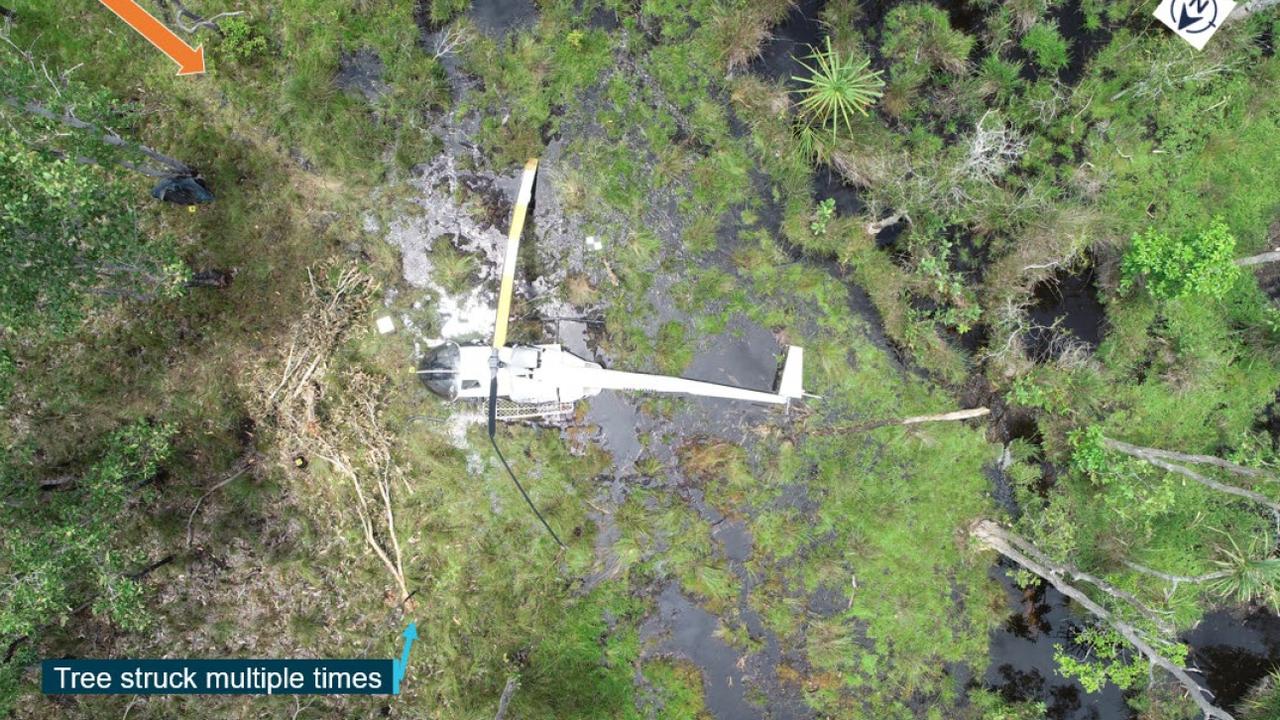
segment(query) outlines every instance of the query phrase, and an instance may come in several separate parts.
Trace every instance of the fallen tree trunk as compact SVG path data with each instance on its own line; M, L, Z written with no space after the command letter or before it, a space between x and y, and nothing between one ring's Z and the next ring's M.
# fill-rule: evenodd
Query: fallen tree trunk
M1266 9L1280 4L1280 0L1254 0L1251 2L1244 3L1236 7L1232 14L1228 16L1224 22L1229 22L1242 20L1251 15Z
M899 419L890 419L874 421L857 425L836 427L820 431L815 434L825 435L861 432L888 426L907 426L926 423L967 420L985 416L990 414L990 410L987 406L944 413L916 416Z
M1236 266L1249 266L1268 263L1271 262L1280 261L1280 250L1267 252L1235 260Z
M988 415L990 412L989 408L983 407L968 409L944 413L909 417L901 420L896 424L907 425L935 422L967 420Z
M508 706L515 692L519 686L519 682L517 676L511 676L508 679L499 700L499 705L494 720L504 720Z
M1104 437L1101 442L1106 447L1145 461L1164 470L1178 474L1217 491L1251 500L1272 510L1280 523L1280 504L1259 493L1217 481L1200 474L1188 468L1169 461L1171 457L1188 462L1206 462L1242 475L1265 478L1269 477L1266 473L1208 456L1187 455L1133 445Z
M1120 634L1153 665L1166 671L1176 679L1204 715L1205 720L1236 720L1230 713L1212 704L1205 696L1204 691L1190 676L1185 669L1175 664L1146 642L1136 628L1115 616L1080 590L1066 582L1063 577L1075 574L1072 569L1055 563L1037 562L1015 546L1032 547L1029 542L989 520L979 520L970 527L970 535L1010 560L1047 581L1065 596L1076 602ZM1042 555L1038 555L1043 560L1048 560Z

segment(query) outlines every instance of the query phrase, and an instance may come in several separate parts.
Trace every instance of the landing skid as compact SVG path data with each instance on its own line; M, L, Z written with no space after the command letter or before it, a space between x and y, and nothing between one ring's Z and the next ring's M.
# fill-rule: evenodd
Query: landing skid
M564 421L573 417L575 407L573 403L552 402L548 403L520 403L499 397L496 407L496 418L501 421L544 420L552 422ZM465 399L457 401L459 408L457 414L472 422L484 422L487 417L487 399L470 400Z

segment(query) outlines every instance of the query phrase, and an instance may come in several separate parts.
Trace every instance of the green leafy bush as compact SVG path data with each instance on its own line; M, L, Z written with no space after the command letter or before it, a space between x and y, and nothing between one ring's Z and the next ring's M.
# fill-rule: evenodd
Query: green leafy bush
M1141 280L1155 298L1170 299L1199 295L1221 299L1232 289L1239 275L1239 269L1234 263L1236 239L1221 218L1216 218L1207 229L1191 237L1176 239L1154 228L1134 236L1130 250L1126 253L1122 265L1121 291L1126 291Z
M141 583L129 575L141 561L138 552L122 545L120 535L128 507L146 497L145 482L153 478L172 453L173 426L141 421L111 434L98 460L63 490L41 499L38 481L23 464L0 454L0 481L14 490L0 506L0 575L22 579L0 587L0 644L20 646L27 637L35 645L48 628L65 623L75 608L88 604L96 616L126 630L139 630L148 622ZM14 666L0 663L0 715L12 701L18 685Z
M223 36L218 48L224 56L239 62L250 62L263 55L267 49L267 40L244 16L234 16L222 20L219 25Z
M1089 649L1088 659L1081 660L1066 652L1061 645L1055 646L1054 657L1059 674L1078 680L1088 693L1098 692L1109 682L1124 690L1132 688L1141 680L1147 678L1147 664L1141 655L1129 649L1128 643L1115 631L1108 628L1094 626L1080 631L1075 638L1076 642Z
M1060 33L1055 24L1042 23L1035 24L1026 34L1021 41L1022 48L1029 53L1036 65L1041 69L1047 72L1056 73L1069 64L1069 43Z
M816 204L813 217L810 223L810 229L815 237L826 235L828 225L830 221L834 216L835 210L835 202L834 198L826 198Z

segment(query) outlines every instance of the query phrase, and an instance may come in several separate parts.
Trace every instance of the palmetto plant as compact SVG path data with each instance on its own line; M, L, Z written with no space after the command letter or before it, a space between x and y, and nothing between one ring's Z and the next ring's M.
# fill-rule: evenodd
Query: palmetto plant
M1221 548L1223 558L1214 562L1222 569L1212 575L1211 588L1223 596L1232 598L1240 602L1248 602L1256 599L1274 607L1280 606L1280 558L1268 557L1268 551L1271 546L1269 538L1255 541L1248 550L1242 550L1234 540L1230 539L1231 549Z
M869 60L845 56L832 47L830 38L826 37L825 49L811 48L814 52L801 64L810 74L806 77L796 76L792 79L801 82L799 108L800 116L811 125L827 129L834 135L842 129L849 132L854 112L865 115L868 108L880 97L885 83L879 70L869 70Z

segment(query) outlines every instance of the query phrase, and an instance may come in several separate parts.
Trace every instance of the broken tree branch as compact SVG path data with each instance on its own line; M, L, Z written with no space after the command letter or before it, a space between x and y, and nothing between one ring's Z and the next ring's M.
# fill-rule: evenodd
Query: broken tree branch
M24 103L16 97L8 97L4 99L5 104L34 116L95 135L105 144L114 147L136 150L149 158L166 167L171 171L166 175L152 175L151 171L142 173L154 176L195 176L195 170L185 163L157 151L143 144L129 142L110 129L103 129L76 117L70 112L57 113L35 100ZM141 171L138 167L128 162L123 162L124 167Z
M227 477L213 486L198 499L189 516L186 528L186 546L190 548L193 541L193 522L204 501L214 493L243 475L252 466L253 458L246 458L239 463L238 468Z
M896 213L880 220L867 223L865 227L867 233L873 236L877 235L885 229L900 222L905 216L901 213Z
M899 419L892 419L873 421L856 425L834 427L815 433L823 435L863 432L888 426L907 426L926 423L967 420L985 416L990 414L989 408L983 407L966 409L944 413L916 416Z
M1165 573L1125 559L1124 564L1129 568L1137 572L1164 580L1172 584L1167 594L1171 597L1181 583L1197 584L1223 578L1232 574L1227 571L1218 571L1196 576L1184 576Z
M1230 22L1242 20L1251 15L1276 5L1280 4L1280 0L1252 0L1252 2L1244 3L1236 7L1234 11L1223 22Z
M1128 603L1156 627L1165 636L1171 637L1176 633L1176 629L1155 611L1135 596L1119 588L1096 576L1072 567L1058 566L1066 573L1077 580L1090 583L1106 594L1118 600ZM1054 561L1029 542L1017 535L1006 532L1006 538L1012 545L1046 567L1055 567Z
M1144 455L1167 460L1200 464L1209 464L1249 478L1275 481L1275 478L1265 471L1233 463L1215 456L1188 454L1153 448L1137 446L1109 438L1104 438L1104 443L1109 447L1131 455L1140 453L1139 457Z
M1152 664L1166 671L1176 679L1203 714L1206 720L1235 720L1230 713L1214 705L1206 698L1203 690L1184 669L1170 661L1144 639L1136 628L1115 616L1093 600L1086 594L1063 579L1074 572L1061 565L1038 562L1014 546L1027 547L1031 544L990 520L980 520L970 526L970 534L992 549L1048 582L1064 595L1076 602L1115 630Z
M166 17L171 19L171 23L187 34L191 34L202 28L207 28L221 34L222 30L217 22L224 18L244 15L244 11L223 12L207 19L197 13L190 10L179 0L157 0ZM176 13L171 13L169 4L176 8ZM192 22L184 22L184 18Z
M1250 266L1280 261L1280 250L1276 250L1238 259L1234 262L1238 266Z
M909 425L933 422L954 421L971 419L988 415L991 411L985 407L968 409L943 413L908 417L897 422L901 425Z
M507 708L515 692L519 686L518 676L510 676L507 681L499 700L498 710L496 714L494 720L504 720Z
M1217 481L1200 474L1184 466L1170 462L1165 458L1181 454L1141 447L1104 437L1102 441L1104 446L1145 461L1164 470L1178 474L1217 491L1251 500L1272 510L1280 523L1280 504L1259 493ZM1206 460L1213 460L1212 464L1249 477L1258 477L1260 472L1250 468L1245 468L1223 460L1206 456L1183 455L1178 459L1188 462L1200 462L1200 460L1189 460L1183 458L1202 458ZM1268 477L1264 472L1261 477Z

